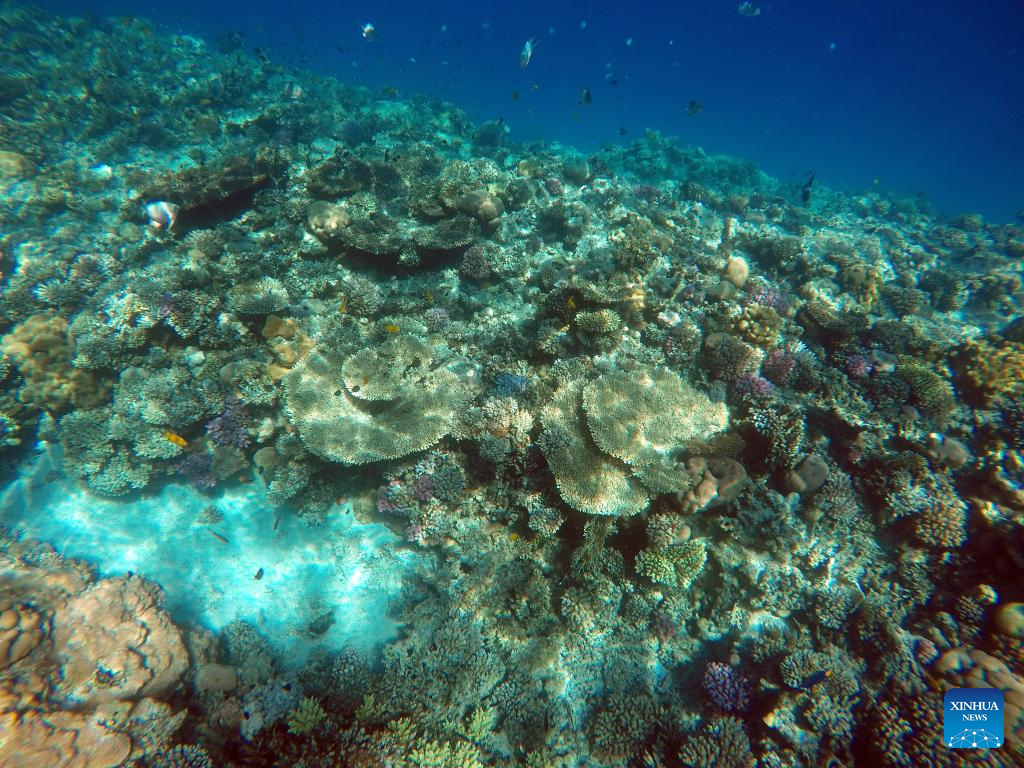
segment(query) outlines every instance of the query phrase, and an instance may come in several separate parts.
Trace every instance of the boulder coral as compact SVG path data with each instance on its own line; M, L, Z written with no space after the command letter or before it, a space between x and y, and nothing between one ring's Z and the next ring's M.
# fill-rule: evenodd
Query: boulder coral
M0 635L0 764L7 768L37 768L41 766L66 766L70 768L109 768L158 761L184 716L157 699L177 694L191 661L184 636L161 607L162 593L157 586L138 577L115 577L98 580L85 564L62 558L44 544L0 536Z
M55 315L37 314L27 318L0 339L0 353L12 359L24 382L18 391L18 398L21 402L56 412L62 412L72 408L90 408L102 401L107 393L90 372L72 366L74 343L68 332L68 320Z

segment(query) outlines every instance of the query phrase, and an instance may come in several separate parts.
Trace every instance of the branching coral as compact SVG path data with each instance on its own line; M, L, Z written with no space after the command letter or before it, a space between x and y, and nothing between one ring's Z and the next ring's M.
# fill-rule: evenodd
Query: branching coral
M653 583L673 587L688 588L703 569L707 559L706 543L702 540L692 540L681 544L643 550L637 555L636 566L637 573L647 578Z

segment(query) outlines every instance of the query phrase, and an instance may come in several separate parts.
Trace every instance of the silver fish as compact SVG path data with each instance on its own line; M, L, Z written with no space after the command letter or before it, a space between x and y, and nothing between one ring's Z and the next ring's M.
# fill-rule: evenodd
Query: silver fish
M520 58L520 66L523 68L527 67L531 60L537 43L537 37L531 37L525 44L522 50Z

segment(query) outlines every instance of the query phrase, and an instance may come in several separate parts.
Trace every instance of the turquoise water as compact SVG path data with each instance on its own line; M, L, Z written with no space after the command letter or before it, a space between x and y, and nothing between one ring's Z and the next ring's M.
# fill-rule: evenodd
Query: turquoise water
M397 46L440 20L420 6L393 20L364 8L342 34L295 23L313 11L296 7L274 30L258 7L231 32L220 9L186 9L167 27L112 6L87 18L4 5L0 80L0 765L195 766L1012 766L1024 762L1024 596L1021 585L1024 508L1024 228L1013 222L1015 186L977 172L1008 144L1003 133L981 154L948 145L938 129L914 147L881 129L852 145L867 123L796 149L715 130L765 100L754 70L748 93L733 82L726 108L707 83L661 79L674 56L645 54L669 23L629 30L612 10L581 25L573 9L540 26L526 7L481 20L452 6L451 44L423 34L420 49ZM943 743L943 694L952 688L1001 690L1005 725L998 748L953 749ZM793 11L754 3L693 13L693 30L712 24L752 46ZM972 182L918 191L914 152L945 146L950 174ZM871 123L887 102L873 68L862 86ZM1008 67L986 84L993 95L1019 75L1006 51L990 56ZM788 56L820 30L806 20L789 30ZM888 166L872 148L892 141L908 164ZM948 31L948 10L937 6L921 27ZM1013 117L1010 105L979 114L979 125ZM801 124L797 100L772 105ZM1014 148L999 168L1012 176L1021 158ZM866 34L853 28L823 58ZM908 94L908 110L935 98ZM851 148L842 164L829 143Z

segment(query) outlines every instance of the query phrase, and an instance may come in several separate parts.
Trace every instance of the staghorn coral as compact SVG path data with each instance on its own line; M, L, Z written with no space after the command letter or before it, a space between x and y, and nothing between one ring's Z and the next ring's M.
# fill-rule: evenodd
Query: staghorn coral
M441 368L431 369L429 356L413 359L402 357L391 360L372 348L365 348L343 361L321 350L311 351L283 380L288 413L308 450L324 458L346 464L359 464L397 458L428 448L450 431L456 414L467 400L467 395L455 374ZM389 342L395 354L411 345L422 348L416 340L402 338Z
M750 702L750 681L733 667L721 662L709 662L705 668L703 679L703 686L712 702L720 709L727 711L734 712L745 710Z

